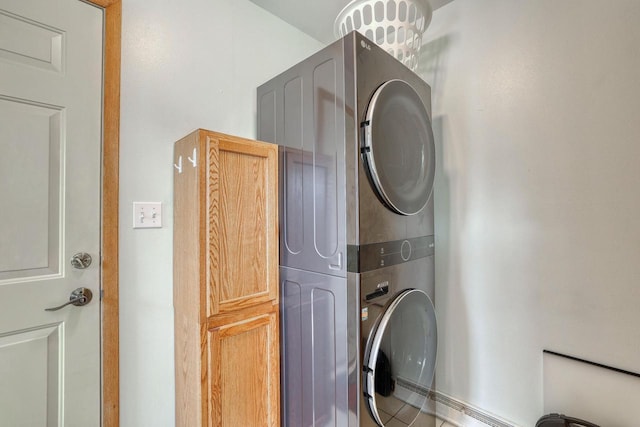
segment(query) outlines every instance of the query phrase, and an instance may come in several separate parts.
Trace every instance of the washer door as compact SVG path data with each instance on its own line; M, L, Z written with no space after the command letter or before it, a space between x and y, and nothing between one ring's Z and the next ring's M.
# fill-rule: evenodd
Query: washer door
M402 421L406 424L409 419L413 422L426 402L432 383L435 370L437 343L437 333L435 312L432 302L425 292L415 289L407 289L389 303L372 331L365 352L363 367L363 389L369 411L372 417L380 426L384 426L383 419L387 420L402 409Z
M361 125L363 134L361 151L369 177L381 200L394 212L405 215L416 214L425 206L431 196L435 171L435 150L433 133L430 120L421 98L409 84L401 80L390 80L380 86L374 94L367 109L365 121Z

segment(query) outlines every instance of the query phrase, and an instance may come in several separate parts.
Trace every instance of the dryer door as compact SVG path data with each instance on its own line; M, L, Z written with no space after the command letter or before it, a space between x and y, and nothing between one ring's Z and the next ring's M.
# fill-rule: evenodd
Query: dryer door
M374 420L381 426L395 414L401 414L402 420L405 424L411 424L419 414L427 399L431 389L435 368L437 341L436 319L433 304L425 292L415 289L407 289L389 303L372 331L365 352L363 367L363 389L369 411Z
M421 98L409 84L401 80L390 80L379 87L374 94L368 106L365 120L362 124L362 144L361 151L369 177L381 200L394 212L405 215L416 214L425 206L431 195L435 171L435 150L433 133L430 120Z

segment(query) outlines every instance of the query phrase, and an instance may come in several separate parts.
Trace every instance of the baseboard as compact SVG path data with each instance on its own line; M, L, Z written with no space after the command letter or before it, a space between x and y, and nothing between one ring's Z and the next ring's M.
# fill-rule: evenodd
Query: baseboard
M515 424L507 421L467 403L454 398L438 391L433 391L416 384L403 380L398 379L396 386L396 392L409 404L420 406L421 402L412 402L411 399L415 399L415 393L428 397L426 406L423 406L422 411L433 415L458 427L519 427Z
M488 426L495 427L517 427L516 425L464 402L458 400L440 392L436 391L429 394L430 399L434 401L435 405L435 415L439 418L444 420L459 427L484 427Z

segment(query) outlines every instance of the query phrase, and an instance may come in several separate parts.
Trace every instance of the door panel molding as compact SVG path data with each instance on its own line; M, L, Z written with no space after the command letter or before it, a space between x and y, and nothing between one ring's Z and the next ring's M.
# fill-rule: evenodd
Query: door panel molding
M102 224L102 254L101 271L103 296L102 298L102 427L119 427L119 340L118 225L119 171L119 144L121 53L121 30L122 0L84 0L105 10L104 44L103 131Z
M2 421L12 425L27 423L31 425L37 425L47 418L54 420L58 425L62 425L63 399L62 393L63 377L61 368L63 364L65 343L64 323L55 323L35 327L23 330L13 331L7 334L0 334L0 347L3 351L0 363L1 378L13 384L19 385L10 391L21 400L29 402L29 411L23 411L18 407L4 408L2 415Z
M60 210L61 202L61 183L63 179L65 139L63 135L65 126L65 109L58 106L45 104L30 100L0 95L0 128L11 135L24 134L30 143L24 146L17 137L12 140L8 139L4 150L10 154L0 160L0 169L5 177L11 177L9 187L20 185L30 188L29 197L9 191L2 191L0 197L7 206L21 207L13 212L10 208L5 214L5 221L0 222L0 233L4 240L0 248L0 285L62 277L62 244L63 216ZM20 242L26 240L31 243L27 246L21 246ZM28 164L35 165L31 168L25 167ZM28 217L28 222L19 220Z

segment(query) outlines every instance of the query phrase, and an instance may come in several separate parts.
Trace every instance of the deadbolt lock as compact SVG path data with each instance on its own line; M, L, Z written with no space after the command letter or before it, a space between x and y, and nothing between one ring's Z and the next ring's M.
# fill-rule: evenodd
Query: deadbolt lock
M92 257L87 253L81 252L73 255L71 259L71 264L74 268L79 269L85 269L87 268L91 265L92 261Z

